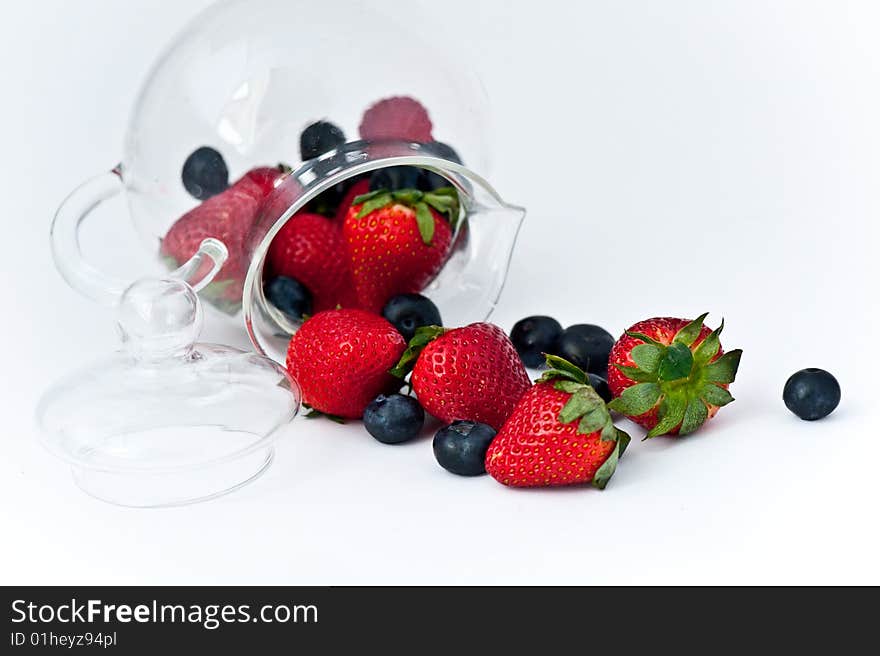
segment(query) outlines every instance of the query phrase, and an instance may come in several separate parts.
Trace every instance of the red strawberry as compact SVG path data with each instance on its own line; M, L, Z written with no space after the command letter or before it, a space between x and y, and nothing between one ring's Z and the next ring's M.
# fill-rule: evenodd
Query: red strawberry
M335 220L340 226L344 224L346 218L355 198L369 193L369 179L363 179L355 182L343 197L336 211Z
M608 380L614 399L608 406L650 430L647 437L669 434L688 434L696 430L717 413L718 409L734 400L727 390L735 378L742 353L740 349L724 354L719 339L724 325L713 331L703 325L706 313L694 321L671 318L657 318L640 322L631 327L617 342L611 352Z
M211 284L202 293L225 309L235 312L240 304L244 280L248 266L244 251L244 240L256 217L261 204L276 182L286 175L281 169L253 169L225 191L206 200L185 214L174 223L161 242L160 251L163 256L169 258L175 266L179 266L190 259L197 251L203 239L213 237L223 242L228 250L230 256Z
M413 389L424 409L442 421L449 423L458 420L469 420L487 424L498 430L510 413L521 395L530 387L529 377L514 347L502 329L490 323L477 323L461 328L448 330L435 326L418 329L401 361L392 372L402 377L416 357L411 380Z
M457 196L440 191L427 193L415 190L390 191L378 190L356 198L346 217L343 230L351 265L352 276L360 307L378 313L392 296L407 293L419 293L438 273L445 261L451 244L452 228L439 212L446 213L452 221L458 217Z
M356 306L356 297L353 287L344 242L340 228L332 220L320 215L301 212L293 216L282 228L271 243L267 258L270 275L281 275L295 278L309 289L313 297L315 312L336 308L338 304L346 308Z
M400 357L406 346L403 338L388 321L379 316L358 309L343 309L321 312L308 319L291 339L287 355L287 369L302 389L304 401L317 411L344 418L360 418L368 404L377 396L398 386L400 382L388 373Z
M366 110L363 116L359 129L360 137L367 141L400 140L424 143L432 142L432 124L427 111L417 100L409 97L391 97L379 101Z
M515 487L558 486L592 482L594 486L603 489L614 472L619 458L625 450L630 440L628 435L614 426L605 404L589 383L588 376L573 364L555 356L546 356L549 369L537 383L523 395L489 447L485 462L487 472L501 483Z

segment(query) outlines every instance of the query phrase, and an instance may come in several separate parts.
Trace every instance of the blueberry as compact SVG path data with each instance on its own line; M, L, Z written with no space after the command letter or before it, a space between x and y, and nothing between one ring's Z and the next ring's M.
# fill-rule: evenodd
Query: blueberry
M444 187L448 187L452 186L451 182L442 176L429 170L422 169L417 183L417 189L424 191L433 191ZM442 158L459 164L463 163L457 152L453 148L446 144L441 142L434 142L426 146L431 150L426 150L426 154Z
M264 291L267 299L279 310L295 320L301 320L303 315L312 313L312 297L308 289L295 279L283 276L278 276L265 283Z
M437 431L433 441L433 450L438 463L445 469L452 473L464 476L475 476L485 473L485 459L487 450L497 432L488 425L470 421L457 421Z
M426 297L419 294L412 293L395 296L390 299L383 309L382 316L394 326L407 342L412 339L417 328L425 326L442 326L442 321L439 311L434 303Z
M519 354L523 362L527 367L536 368L540 367L545 361L543 353L553 353L558 339L563 331L559 322L549 316L531 316L516 322L510 334L511 341Z
M330 122L324 121L318 121L308 126L302 133L300 137L300 152L302 161L308 161L334 149L346 142L346 138L342 130Z
M386 444L398 444L409 440L417 436L423 426L425 418L425 412L415 398L398 394L392 394L387 396L381 395L369 404L364 412L363 419L366 430L377 440Z
M396 191L406 189L413 189L417 187L418 180L422 170L411 166L393 166L375 170L370 176L370 181L369 188L371 192L380 189L385 189L391 191Z
M809 368L800 371L791 376L785 385L783 399L789 410L803 420L812 421L821 419L832 413L837 407L841 399L841 390L838 382L833 375L821 369L815 368Z
M613 397L607 382L605 378L590 372L588 375L590 384L593 388L603 400L605 403L609 403Z
M605 330L601 327L589 324L576 324L564 330L557 343L555 354L566 359L586 371L606 377L610 352L615 342L614 338Z
M181 174L182 182L186 190L195 198L203 201L226 190L229 185L229 172L226 164L221 154L211 147L204 146L195 150L185 161Z

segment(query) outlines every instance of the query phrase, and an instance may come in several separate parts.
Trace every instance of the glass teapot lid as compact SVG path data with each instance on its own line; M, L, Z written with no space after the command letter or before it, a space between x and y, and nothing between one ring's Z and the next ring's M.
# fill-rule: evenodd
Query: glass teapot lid
M224 246L215 240L205 240L198 254L184 267L163 279L146 278L133 283L123 292L116 309L123 344L121 350L63 378L46 392L36 412L45 447L71 464L76 483L89 494L119 505L146 507L184 504L209 499L233 490L255 479L273 462L273 443L282 428L298 414L301 392L282 366L263 356L225 346L195 343L202 326L202 307L196 291L209 282L227 257Z

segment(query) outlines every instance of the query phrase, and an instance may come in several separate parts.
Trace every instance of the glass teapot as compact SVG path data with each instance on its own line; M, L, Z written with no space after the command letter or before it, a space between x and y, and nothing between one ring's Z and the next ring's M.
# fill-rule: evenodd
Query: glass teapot
M486 136L490 130L485 95L477 77L451 53L441 51L427 21L413 20L410 7L406 24L378 9L336 0L320 3L285 0L235 0L217 3L195 18L160 58L140 93L127 133L122 163L74 191L61 206L52 225L52 249L58 269L71 286L96 301L115 305L129 281L115 279L89 265L79 250L78 227L97 205L114 195L124 192L132 221L147 247L168 260L163 244L177 222L200 204L180 179L188 155L205 146L219 153L233 181L256 167L283 164L290 175L279 177L240 244L227 243L231 259L241 263L230 285L208 285L201 297L235 317L243 310L244 322L256 349L280 359L277 335L289 334L297 327L267 302L263 289L266 255L272 240L292 216L377 170L389 167L414 167L455 190L463 214L442 270L422 291L437 304L447 325L458 325L487 318L501 291L523 210L505 203L481 174L488 165ZM412 129L391 127L365 134L365 112L382 100L411 99L427 113L431 140L413 141ZM304 129L321 121L331 122L348 139L316 157L303 159L302 142ZM198 249L196 241L188 254L170 262L174 270ZM204 234L222 240L223 234Z
M72 465L78 484L95 496L117 503L140 506L177 504L212 498L252 480L272 462L272 441L299 410L300 390L283 369L288 340L305 317L283 311L265 290L273 271L272 244L289 223L306 214L322 216L329 223L349 220L345 207L382 190L441 205L452 232L440 267L414 289L437 304L445 325L461 325L487 318L501 293L524 210L505 203L481 174L487 170L488 110L482 87L467 65L445 50L428 17L416 18L417 7L408 7L405 23L376 7L336 0L224 0L200 13L167 48L145 82L131 117L121 164L77 188L61 205L51 227L51 246L58 270L72 287L98 303L116 307L124 347L110 358L60 381L47 392L37 412L47 447ZM156 254L157 270L133 283L94 268L80 250L79 228L99 204L123 193L132 222L147 248ZM202 318L200 298L219 310L210 317L230 317L246 330L257 354L196 342ZM222 179L215 190L186 178L199 152L215 159ZM330 126L331 146L315 148L307 136L318 126ZM239 191L256 174L264 174L259 198ZM186 248L172 248L183 226L197 225ZM410 108L411 115L380 114L390 106ZM225 230L232 216L236 231Z

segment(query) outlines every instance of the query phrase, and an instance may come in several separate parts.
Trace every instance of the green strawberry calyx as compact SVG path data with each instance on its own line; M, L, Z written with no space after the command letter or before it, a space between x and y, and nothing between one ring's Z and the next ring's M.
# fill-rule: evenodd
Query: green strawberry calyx
M707 421L710 406L722 407L735 400L726 387L735 380L743 350L734 350L717 357L721 349L720 338L725 322L697 344L708 312L682 328L674 337L671 344L665 345L642 333L626 332L629 336L643 342L632 349L630 355L636 367L613 365L625 376L636 383L607 405L610 409L630 417L638 417L657 407L658 422L645 439L667 434L678 428L681 435L691 434Z
M553 383L555 389L571 395L558 416L558 421L565 425L578 420L576 433L587 435L599 432L601 441L615 441L615 448L595 474L592 481L593 486L603 490L616 470L618 461L625 451L631 439L629 435L614 425L606 404L590 384L588 375L574 364L560 357L552 355L545 355L548 370L538 379L538 383Z
M431 342L445 333L447 329L440 326L424 326L417 328L405 351L398 362L393 368L389 370L390 374L401 379L405 378L412 369L418 357L424 348Z
M435 220L431 210L432 208L440 214L446 216L454 231L460 215L460 204L458 195L453 187L444 187L431 192L425 192L414 189L407 189L396 191L390 191L386 189L379 189L356 197L353 201L353 205L363 204L355 218L359 220L364 218L376 211L393 204L399 204L413 209L420 235L424 243L430 246L435 232Z

